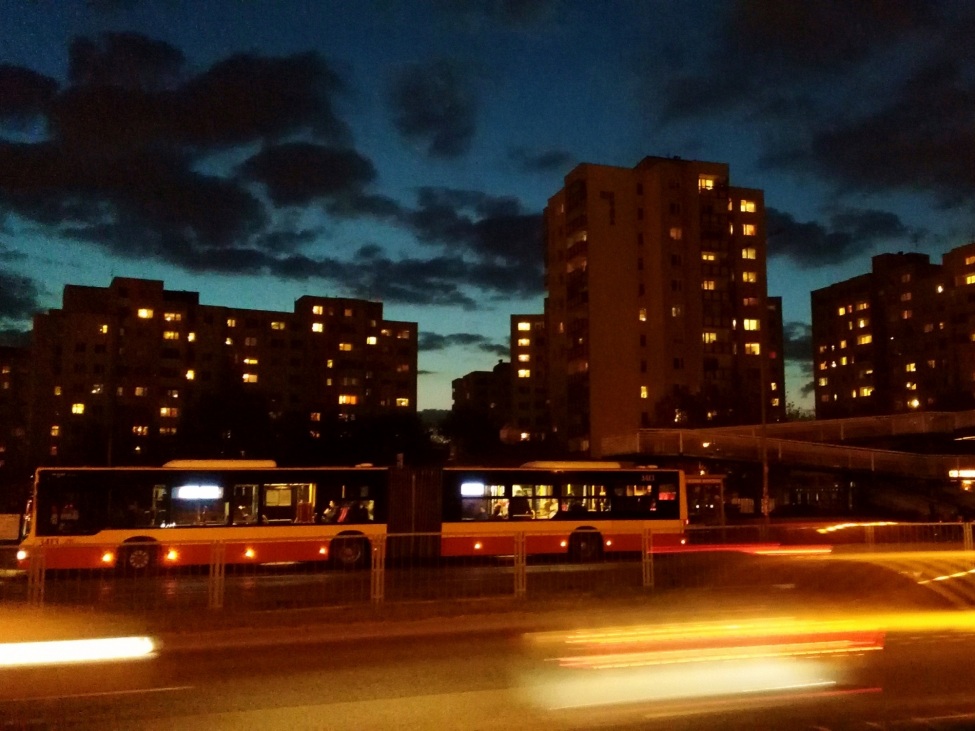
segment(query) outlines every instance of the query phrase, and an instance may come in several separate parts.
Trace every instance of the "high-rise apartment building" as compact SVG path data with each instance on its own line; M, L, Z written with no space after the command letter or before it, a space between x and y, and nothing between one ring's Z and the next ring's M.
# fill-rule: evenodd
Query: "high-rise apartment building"
M727 164L648 156L632 169L583 163L570 172L545 209L549 392L554 428L570 451L601 456L601 439L648 427L685 427L757 422L784 418L784 370L781 352L770 349L763 191L730 186Z
M512 315L510 319L510 341L512 372L512 403L510 419L508 425L509 441L534 442L545 441L549 436L552 428L548 400L548 384L547 341L545 316L537 314Z
M14 502L14 493L7 491L7 487L18 483L21 488L29 477L28 457L28 421L29 395L28 380L30 372L29 351L27 347L0 346L0 512L23 508ZM18 493L17 498L23 497Z
M162 281L116 277L108 288L66 285L61 309L35 315L32 337L31 440L36 464L83 460L125 464L140 455L162 455L184 428L188 410L222 395L224 404L251 397L264 406L270 423L286 421L314 440L326 423L397 412L416 412L417 323L384 321L382 303L355 299L305 296L296 301L293 313L199 305L199 293L166 290Z
M918 410L951 410L975 407L975 242L947 252L941 265L931 263L928 255L919 253L884 254L873 257L871 272L812 292L812 331L814 351L815 405L817 419L900 413Z

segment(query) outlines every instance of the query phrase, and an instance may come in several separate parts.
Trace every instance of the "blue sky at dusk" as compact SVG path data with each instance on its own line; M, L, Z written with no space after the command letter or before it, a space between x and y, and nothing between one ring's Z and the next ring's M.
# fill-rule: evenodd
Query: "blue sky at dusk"
M509 314L542 311L541 210L579 161L632 167L647 154L730 163L733 185L764 189L769 237L769 294L784 297L788 399L808 407L810 291L870 270L870 256L887 251L921 251L939 257L975 236L975 2L920 0L721 0L692 2L639 0L368 0L349 1L139 0L0 1L0 342L21 342L34 311L59 307L65 283L106 287L114 275L162 279L168 289L199 291L203 304L288 311L303 294L381 299L386 318L419 322L420 338L419 408L450 408L450 380L506 357Z

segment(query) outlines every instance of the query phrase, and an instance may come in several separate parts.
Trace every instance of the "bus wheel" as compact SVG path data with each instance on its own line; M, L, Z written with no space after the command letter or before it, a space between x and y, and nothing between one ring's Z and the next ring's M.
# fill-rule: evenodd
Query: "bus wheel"
M365 538L358 536L346 536L340 535L331 541L330 554L334 569L353 570L364 568L369 555L369 543Z
M139 542L122 546L118 553L119 558L117 566L125 575L142 575L151 571L156 563L157 548L153 542Z
M603 540L601 534L594 530L580 530L574 532L570 537L568 551L570 560L577 563L586 563L597 561L602 557L603 549Z

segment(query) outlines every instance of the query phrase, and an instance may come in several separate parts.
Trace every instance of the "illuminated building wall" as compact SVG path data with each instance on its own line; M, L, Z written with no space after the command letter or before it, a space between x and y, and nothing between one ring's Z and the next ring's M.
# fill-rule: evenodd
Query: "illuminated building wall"
M873 257L871 272L813 292L812 297L816 415L821 418L902 413L918 410L954 410L975 408L975 242L946 253L941 264L932 264L927 254L911 253L884 254Z
M548 387L547 338L545 316L537 314L511 316L510 324L511 374L512 408L505 441L534 442L547 440L551 431L551 420L548 401Z
M761 190L731 187L727 164L648 157L632 168L582 164L566 175L564 187L550 199L545 211L547 315L550 372L549 386L554 428L571 451L599 456L601 439L640 429L754 423L761 420L763 387L768 420L784 419L785 403L780 390L785 377L781 353L771 360L769 344L764 198Z
M313 438L323 422L399 412L416 413L417 324L382 320L382 303L343 298L301 297L292 313L200 305L198 292L166 291L162 281L116 277L108 288L65 286L62 309L36 315L32 335L31 436L35 462L42 464L70 462L121 463L165 452L165 443L178 437L187 408L217 394L230 401L252 395L266 407L269 423L286 421Z

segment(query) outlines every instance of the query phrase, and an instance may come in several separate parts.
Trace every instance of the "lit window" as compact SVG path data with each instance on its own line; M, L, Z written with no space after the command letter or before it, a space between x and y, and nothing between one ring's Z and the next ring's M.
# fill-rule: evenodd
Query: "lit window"
M313 305L312 308L312 313L315 315L321 315L325 312L322 305Z
M717 333L712 331L706 331L702 333L702 342L706 344L711 343L715 343L717 340Z
M195 342L196 338L196 333L194 332L189 332L187 335L187 341L190 342Z
M340 343L339 346L339 350L349 352L347 351L352 351L352 344L350 343Z
M530 345L532 343L531 342L530 338L519 338L517 341L517 345L521 347L525 347Z
M747 318L743 320L743 326L745 330L758 331L760 328L759 319L753 319Z
M866 318L859 318L857 322L857 327L861 329L866 328L869 324L869 320Z
M944 286L939 284L936 288L936 292L939 293L939 294L944 292Z
M176 389L169 389L166 391L166 395L168 398L177 399L179 398L179 391Z
M520 362L529 362L530 360L530 355L526 353L523 353L518 355L517 360Z
M172 426L165 426L159 428L159 434L165 436L174 436L177 432L177 428Z
M242 362L246 365L258 365L258 361L259 362L257 358L249 357L245 357Z
M819 370L826 370L827 368L827 363L825 362L820 362L819 366Z
M258 383L258 374L245 373L241 376L244 383Z
M233 318L228 318L226 322L226 326L229 328L233 328L236 327L236 320Z
M860 345L868 344L872 343L872 335L868 334L858 336L857 340L857 344Z
M934 328L934 324L932 323L926 323L923 328L923 333L928 333L933 332Z
M965 278L964 282L966 285L975 284L975 274L969 274L965 276Z
M91 394L96 395L102 394L104 391L104 384L93 384L91 388Z
M186 380L194 380L195 378L195 371L191 369L186 371L185 376Z
M699 191L710 190L714 189L716 180L712 177L703 175L700 174L698 184Z
M874 389L870 386L861 386L859 390L859 395L862 397L868 397L872 395Z
M904 385L907 390L912 390L912 391L917 389L917 384L914 382L908 382Z
M530 378L531 374L530 369L519 369L517 374L519 378Z
M674 305L671 309L671 317L680 317L682 314L682 307L679 305Z
M182 313L168 312L164 314L163 319L167 322L180 322L182 319Z
M743 271L742 274L742 281L748 283L757 283L757 273L754 271Z
M743 235L748 236L756 236L756 227L754 224L746 223L742 225L742 231Z
M966 266L970 265L975 264L975 256L966 256L964 262Z
M780 399L776 397L771 400L771 405L774 407L778 407L780 403Z
M160 407L160 416L166 418L175 418L179 416L179 407Z
M900 301L910 301L912 298L912 293L910 292L905 292L900 295Z
M146 396L148 393L148 388L144 386L135 386L134 389L134 395L140 397Z
M153 316L153 310L148 308L140 308L137 312L138 317L141 319L151 319Z
M73 414L83 414L85 410L85 405L82 403L73 403L71 409Z
M396 372L401 373L409 373L411 370L410 365L401 363L396 366Z
M682 240L682 227L671 227L669 230L669 237L673 240L677 241Z
M647 399L649 396L649 391L648 386L644 385L640 385L640 399Z
M311 328L311 330L314 332L320 333L324 331L323 323L319 322L313 322Z
M62 387L60 386L55 386L54 389L54 395L57 396L61 396L62 394Z
M865 302L860 302L856 303L856 310L859 311L869 309L869 303L864 301Z
M756 249L753 247L746 247L741 250L742 258L752 260L756 259L757 255Z
M58 425L52 425L50 429L50 435L53 437L58 437L60 433L60 426Z
M284 322L280 321L271 321L271 330L285 330L286 326Z
M138 436L147 436L149 432L149 427L145 425L134 425L132 428L132 433Z
M107 334L108 332L108 326L107 324L103 324L98 327L98 332L102 334Z
M847 356L841 356L840 361L839 361L841 366L843 366L847 365L848 361L848 360Z
M820 377L818 380L818 385L822 387L824 387L828 385L828 378L824 377Z
M740 212L756 212L756 205L755 201L744 199L740 200Z
M710 291L714 290L716 285L715 280L703 280L701 286L703 290Z
M321 413L319 412L311 412L309 416L310 421L316 422L320 422L321 420Z
M349 394L340 394L338 397L338 403L344 405L353 405L357 404L357 395Z
M743 306L758 306L759 302L757 297L744 297L743 300Z
M401 397L396 399L396 407L408 407L410 402L408 398Z
M530 331L531 327L530 322L521 321L517 323L517 331Z
M842 306L838 308L838 314L839 316L843 316L847 313L846 307Z
M903 310L901 314L901 318L904 319L911 319L913 314L912 310Z
M932 369L936 367L936 361L932 359L933 360L927 360L927 364L928 368L932 368Z
M761 351L760 344L758 343L745 343L745 354L750 355L759 355Z
M334 367L334 363L333 359L327 359L326 362L326 368L330 369Z
M353 310L350 308L345 308L343 313L345 317L352 317L353 315Z
M647 319L647 312L646 308L640 308L638 312L638 320L644 323Z
M711 262L716 261L716 253L709 251L702 251L702 261Z
M164 331L163 335L163 339L168 340L179 340L179 332L175 331Z
M378 341L376 336L368 336L366 339L366 344L369 345L376 345Z

